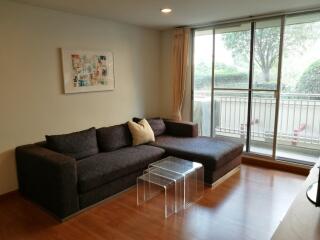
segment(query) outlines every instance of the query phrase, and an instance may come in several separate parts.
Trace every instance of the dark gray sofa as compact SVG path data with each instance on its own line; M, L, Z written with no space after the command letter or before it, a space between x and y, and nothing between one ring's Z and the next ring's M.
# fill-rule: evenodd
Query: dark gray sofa
M129 187L136 183L136 179L150 163L171 155L182 158L203 163L205 170L205 181L210 184L240 164L240 157L243 145L219 139L198 137L197 125L193 123L156 119L148 119L149 123L154 131L156 138L155 142L147 145L133 146L130 133L126 124L119 125L97 129L93 128L79 132L63 135L47 136L45 142L21 146L16 148L16 155L19 189L21 193L50 211L62 219Z

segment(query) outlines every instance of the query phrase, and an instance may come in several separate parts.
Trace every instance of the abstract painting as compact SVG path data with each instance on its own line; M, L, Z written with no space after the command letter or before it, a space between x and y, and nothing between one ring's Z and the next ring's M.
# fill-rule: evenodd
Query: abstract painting
M99 91L112 90L115 88L115 84L113 66L113 53L106 51L90 51L80 50L62 49L62 61L63 65L64 85L64 89L65 93L75 93L84 92Z

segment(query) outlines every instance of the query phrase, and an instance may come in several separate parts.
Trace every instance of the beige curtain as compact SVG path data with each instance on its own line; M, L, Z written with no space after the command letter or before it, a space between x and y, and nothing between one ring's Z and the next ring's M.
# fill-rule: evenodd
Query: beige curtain
M181 114L182 110L187 78L189 65L190 38L191 29L187 28L177 28L174 33L173 40L173 58L172 56L173 62L173 118L177 120L181 120L182 118Z

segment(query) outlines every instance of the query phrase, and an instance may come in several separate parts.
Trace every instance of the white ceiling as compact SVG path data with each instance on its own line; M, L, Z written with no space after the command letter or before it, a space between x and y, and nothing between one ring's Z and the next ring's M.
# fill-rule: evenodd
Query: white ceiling
M320 7L320 0L14 0L14 1L47 8L83 15L119 21L146 27L158 29L164 29L177 26L199 24L228 19L256 15L273 12L279 12L291 10ZM160 8L169 7L174 11L169 15L164 15L160 13Z

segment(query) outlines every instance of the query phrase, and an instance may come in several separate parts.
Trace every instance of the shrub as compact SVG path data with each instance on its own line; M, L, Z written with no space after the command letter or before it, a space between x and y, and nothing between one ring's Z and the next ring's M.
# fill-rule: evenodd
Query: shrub
M248 75L245 73L237 72L239 73L216 73L215 76L215 80L217 84L223 84L236 83L240 83L247 82L248 80Z
M318 94L320 94L320 60L316 60L318 61L313 62L304 72L301 77L298 83L297 82L296 90L301 93Z
M248 82L248 74L239 71L236 67L227 65L222 63L217 63L215 67L215 81L218 86L223 87L236 87L233 85L242 85ZM195 88L198 89L210 88L211 84L211 75L212 71L210 66L202 62L202 63L196 65L195 72Z
M262 83L255 83L255 87L254 85L255 88L264 89L276 89L277 85L277 83L275 82L266 82Z

